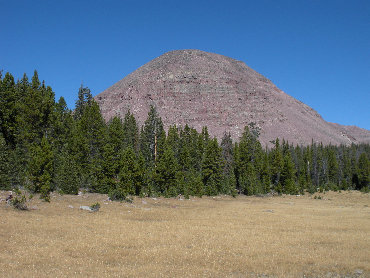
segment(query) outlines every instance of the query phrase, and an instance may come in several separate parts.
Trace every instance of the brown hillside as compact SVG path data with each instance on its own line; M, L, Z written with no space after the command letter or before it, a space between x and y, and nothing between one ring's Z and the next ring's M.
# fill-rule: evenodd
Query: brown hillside
M201 130L202 126L207 126L211 135L220 138L225 131L231 133L234 140L239 138L245 125L251 122L256 122L261 129L261 141L265 144L277 137L284 138L290 142L301 144L309 144L312 140L326 144L346 144L351 143L370 142L370 131L354 127L347 127L326 122L316 111L280 90L269 80L249 67L244 63L225 56L196 50L179 50L166 53L144 65L95 97L101 108L104 118L108 120L115 115L123 117L129 109L134 113L140 125L145 121L150 105L155 105L166 127L173 124L182 125L187 124Z

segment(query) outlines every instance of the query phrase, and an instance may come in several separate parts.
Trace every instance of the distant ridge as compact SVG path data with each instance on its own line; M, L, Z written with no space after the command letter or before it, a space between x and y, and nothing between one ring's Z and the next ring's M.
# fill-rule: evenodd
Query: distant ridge
M175 124L183 126L187 124L201 131L202 126L207 126L211 135L221 138L224 132L230 132L234 140L238 139L241 135L245 125L254 121L261 129L261 142L266 144L278 137L283 138L294 144L309 144L313 141L328 144L370 143L370 131L356 127L336 124L327 122L313 109L283 92L279 89L269 80L249 67L244 63L222 55L196 50L175 50L164 54L144 65L95 97L101 108L104 118L107 120L116 115L123 117L129 109L136 117L140 125L145 121L150 105L155 105L167 129L169 125Z

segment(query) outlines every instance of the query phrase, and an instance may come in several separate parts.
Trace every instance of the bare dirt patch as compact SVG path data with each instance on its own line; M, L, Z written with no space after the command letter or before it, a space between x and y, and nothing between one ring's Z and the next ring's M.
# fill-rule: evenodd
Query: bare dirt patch
M6 205L5 201L0 202L0 277L7 277L346 277L370 277L370 195L357 192L319 194L323 199L314 199L312 195L268 197L261 198L244 196L233 198L228 196L195 198L187 200L156 198L135 198L132 204L106 201L107 195L86 194L82 196L52 195L51 203L42 202L36 196L29 205L33 209L26 211L18 211ZM101 205L99 212L91 213L78 209L83 205L90 205L98 201ZM4 199L8 192L0 192L0 198Z

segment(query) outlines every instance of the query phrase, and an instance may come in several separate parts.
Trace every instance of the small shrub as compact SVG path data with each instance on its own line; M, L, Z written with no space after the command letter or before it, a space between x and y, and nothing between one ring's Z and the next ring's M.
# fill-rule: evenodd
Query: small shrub
M41 188L40 195L40 199L44 200L46 202L50 202L50 186L48 185L43 185Z
M123 189L117 188L118 189L111 190L108 195L110 199L110 200L115 201L115 200L119 201L123 201L125 200L127 196L126 197L126 193Z
M90 208L92 211L98 211L100 209L100 205L98 202L93 204L90 206Z
M231 189L231 195L233 198L237 198L236 197L238 193L236 189Z
M318 190L313 186L312 185L307 188L308 193L313 194Z
M111 190L108 195L110 200L115 201L123 201L131 203L133 202L132 198L128 197L125 191L119 188L117 189Z
M15 209L22 210L28 210L27 203L27 202L32 199L33 196L31 195L29 196L28 201L26 196L26 195L22 193L18 188L15 192L16 194L17 195L9 200L10 205L14 207Z

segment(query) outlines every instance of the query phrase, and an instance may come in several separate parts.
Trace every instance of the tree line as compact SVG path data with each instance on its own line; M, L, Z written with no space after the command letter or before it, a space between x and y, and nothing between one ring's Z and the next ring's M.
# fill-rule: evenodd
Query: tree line
M313 143L308 146L294 146L286 141L274 140L272 148L263 147L258 139L260 130L253 122L246 126L239 142L233 142L230 135L225 133L221 141L211 138L206 127L200 132L191 127L170 126L166 134L162 121L155 108L151 107L144 125L139 127L134 116L129 110L123 120L116 116L106 123L88 87L81 86L78 91L75 110L69 110L63 96L56 102L52 88L39 80L37 70L30 81L25 73L23 78L16 82L10 73L0 74L0 190L23 188L33 193L40 193L41 198L48 200L51 190L67 194L77 194L81 187L91 192L106 193L113 199L124 199L127 195L150 196L162 195L168 197L180 195L191 196L229 194L234 196L238 194L253 195L274 192L281 194L302 194L319 190L343 190L352 189L369 191L370 183L370 144L357 144L335 146Z

